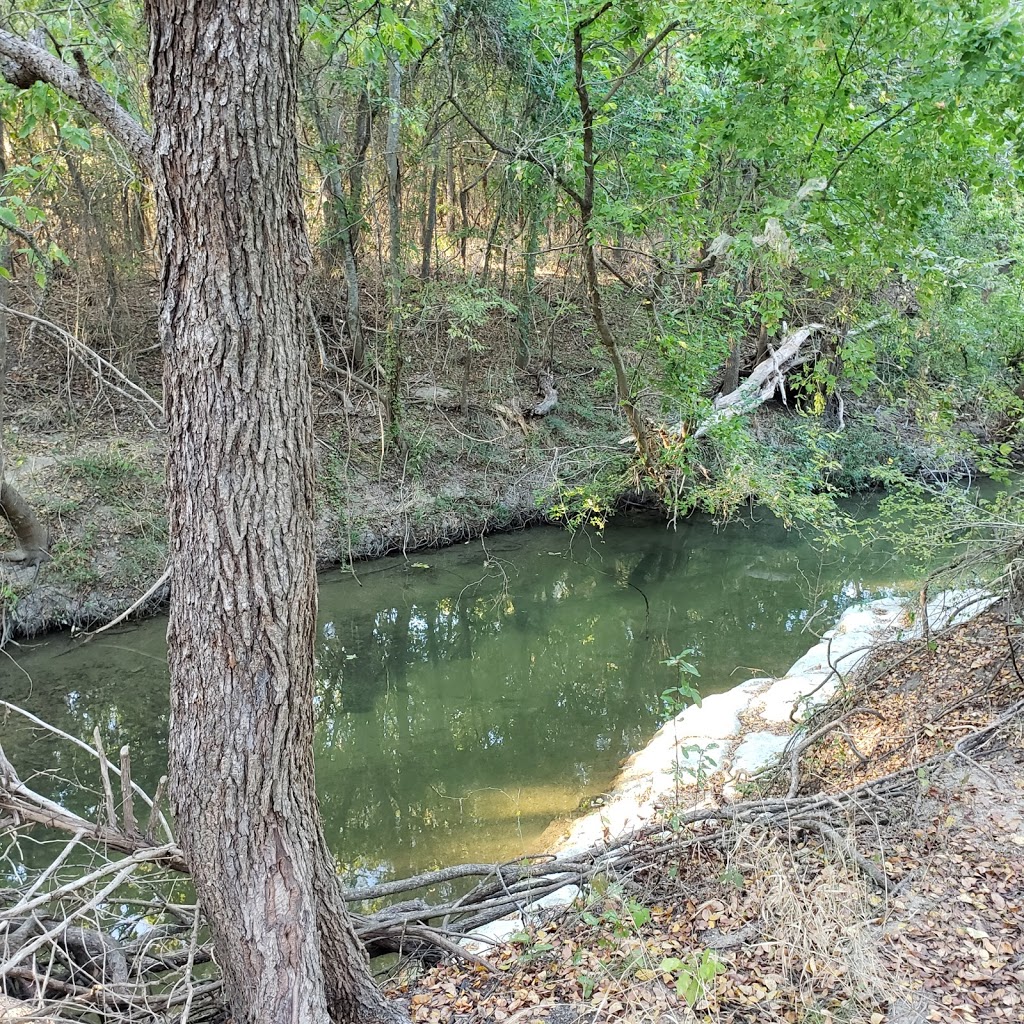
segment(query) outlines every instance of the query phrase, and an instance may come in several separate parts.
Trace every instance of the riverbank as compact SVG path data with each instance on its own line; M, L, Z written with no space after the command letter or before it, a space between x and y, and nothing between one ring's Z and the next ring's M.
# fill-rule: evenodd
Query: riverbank
M562 415L527 419L501 427L495 412L488 441L466 437L446 406L421 406L415 414L424 447L401 458L381 449L376 417L368 406L361 418L352 417L342 430L329 407L324 405L318 454L315 533L318 567L321 571L397 553L407 554L546 523L602 524L615 506L638 508L638 496L632 491L620 420L613 406L595 405L583 370L566 386ZM53 560L33 568L0 562L0 641L62 629L81 630L99 627L130 610L135 617L156 614L166 605L168 590L165 579L167 532L163 475L165 448L160 433L97 433L87 436L57 432L18 438L12 449L9 477L41 515L51 533ZM796 418L781 409L763 411L756 429L782 438ZM521 398L511 404L519 407L529 393L530 376L521 374ZM436 387L430 388L432 399L443 401Z
M398 552L409 553L543 522L600 523L623 496L636 494L632 450L603 352L596 345L585 308L552 294L552 319L541 322L557 402L543 415L535 415L542 372L518 368L504 319L480 327L480 352L461 364L444 333L411 337L398 427L385 426L379 392L367 381L325 364L315 374L316 494L316 550L321 570ZM152 614L166 603L167 588L157 585L166 566L167 526L163 477L167 443L159 421L160 355L148 323L140 340L151 342L132 362L132 379L153 398L151 403L99 384L80 366L58 367L24 336L11 342L9 376L18 398L7 419L4 439L9 479L34 509L50 535L52 561L30 569L0 562L0 637L33 636L53 629L92 629L131 608L139 615ZM944 479L975 470L981 437L1001 437L999 420L971 421L937 433L912 404L893 409L867 395L847 398L841 423L771 401L749 417L739 447L705 437L682 470L679 485L704 490L692 502L715 515L735 514L757 492L788 519L820 505L811 493L816 487L839 493L869 488L897 473ZM624 353L629 366L640 373L651 328L646 307L613 292L608 309L636 345ZM643 394L643 410L652 425L679 418L657 379ZM721 382L710 378L703 387L708 399Z
M980 592L943 592L929 600L925 617L905 599L887 598L848 608L837 623L780 678L755 677L723 693L714 694L683 710L661 727L644 748L629 759L599 809L574 822L554 846L554 852L571 853L644 827L670 807L688 806L709 799L732 802L753 791L757 777L775 768L781 759L790 760L805 741L806 726L868 659L884 645L908 642L975 618L995 601L990 595Z
M794 772L800 749L808 744L808 726L866 660L886 645L907 643L979 616L995 599L984 591L939 593L923 609L909 605L909 599L887 598L852 606L784 675L776 678L754 677L726 691L709 695L691 704L662 725L642 749L629 757L607 793L595 802L595 809L568 823L556 821L544 835L537 851L571 857L603 844L613 844L641 830L654 827L669 813L733 803L758 791L757 779L764 774ZM472 934L478 951L491 942L504 941L523 928L529 919L515 915L490 924ZM572 904L581 894L576 886L567 886L528 909L533 918ZM797 795L796 782L786 788L789 796Z
M398 553L410 553L557 519L551 510L567 487L604 477L625 461L621 423L612 405L593 402L586 365L573 367L561 386L558 415L528 419L518 410L531 404L534 379L530 374L509 374L504 403L478 396L467 422L458 411L459 395L431 384L414 387L406 422L414 441L401 453L383 446L376 405L347 399L344 409L324 391L318 404L316 551L319 570ZM0 563L0 637L34 636L55 629L84 629L101 625L130 608L138 615L154 614L166 604L167 585L150 590L165 568L167 533L163 471L165 448L162 433L137 425L133 431L18 432L9 454L9 478L35 508L51 533L52 560L36 568Z
M659 806L664 833L678 835L675 852L665 856L665 842L635 849L627 872L605 879L585 900L544 924L529 919L510 940L486 953L501 973L495 979L450 963L395 982L417 1021L441 1020L586 1022L712 1019L723 1022L786 1021L802 1024L837 1021L907 1024L931 1021L1017 1022L1024 1006L1024 747L1020 732L1024 684L1016 670L1020 637L999 608L942 631L931 614L928 638L912 639L921 617L879 608L848 613L830 638L833 656L860 662L831 700L816 712L780 774L745 779L745 796L765 800L765 822L696 832L682 824L686 802ZM602 813L580 823L581 834L596 822L610 841L617 799L641 806L634 788L646 755L670 778L679 747L678 722L633 761ZM830 663L812 650L781 683L738 688L749 701L780 710ZM867 652L856 651L861 625L888 638ZM813 793L822 808L832 808L829 826L805 816ZM795 788L791 812L780 817L769 809ZM722 700L715 715L732 718Z

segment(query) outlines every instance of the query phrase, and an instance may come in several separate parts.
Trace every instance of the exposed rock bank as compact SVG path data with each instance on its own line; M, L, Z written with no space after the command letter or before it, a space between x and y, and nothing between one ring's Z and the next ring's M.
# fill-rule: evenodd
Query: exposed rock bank
M596 844L618 838L651 822L670 808L697 804L713 799L728 802L743 797L745 783L764 770L775 767L789 751L796 758L802 749L800 725L834 695L845 679L880 645L920 638L928 630L938 630L973 618L996 600L983 591L949 592L939 594L927 605L926 618L902 599L888 598L848 608L836 625L780 678L752 678L727 691L705 697L699 705L688 707L659 729L646 746L627 761L601 807L574 821L552 851L562 855L582 852ZM556 909L570 905L580 893L576 886L567 886L531 905L525 913L497 921L473 933L477 950L502 941Z
M779 679L752 678L730 690L704 698L700 706L690 706L664 725L643 749L628 759L602 808L576 821L557 848L559 852L581 851L604 836L618 836L645 823L668 806L701 798L698 773L706 772L708 786L727 801L741 796L744 783L766 768L772 767L794 739L794 731L814 710L824 705L874 648L885 643L919 638L926 629L918 610L894 597L848 608L837 624ZM937 595L928 605L928 629L937 630L975 616L995 600L982 592L948 592Z

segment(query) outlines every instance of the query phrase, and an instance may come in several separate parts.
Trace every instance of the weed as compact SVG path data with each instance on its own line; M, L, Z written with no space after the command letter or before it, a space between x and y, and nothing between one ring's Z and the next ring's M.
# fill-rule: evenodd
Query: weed
M693 953L684 958L670 957L663 959L658 967L661 972L673 976L677 995L684 1000L691 1008L707 997L709 987L714 983L715 977L726 970L725 966L712 950L706 949L699 953Z
M539 959L547 957L554 948L553 944L536 937L526 930L513 934L508 941L512 944L519 945L524 948L517 958L521 964L528 964Z
M67 537L62 538L53 545L51 569L67 583L78 588L85 588L95 585L99 580L100 576L94 565L95 529L89 529L78 539Z
M46 517L55 519L66 516L73 516L82 509L83 503L81 499L67 496L54 495L44 498L38 507L41 514Z
M568 487L560 493L558 501L548 507L547 514L551 519L562 524L571 531L589 526L601 531L606 527L607 521L613 510L614 500L610 493L604 492L596 485Z
M131 455L117 445L104 451L70 458L66 464L71 473L88 486L95 496L107 503L122 504L126 496L136 491L140 484L156 484L159 480L159 475L138 463Z
M667 718L673 718L691 705L700 707L702 702L701 694L697 688L685 682L681 677L687 675L698 679L700 674L695 664L690 659L698 652L693 648L687 648L677 654L661 662L665 665L679 669L680 675L679 685L662 690L660 700Z
M164 561L167 551L165 539L161 539L156 536L139 536L126 539L120 550L119 567L120 572L130 579L148 578L154 571L159 572L159 567Z
M650 921L651 915L649 908L631 899L623 902L619 908L606 905L598 914L588 910L582 914L582 921L591 926L609 928L616 937L624 938Z
M705 789L718 763L709 752L719 748L717 742L705 745L693 744L677 747L676 756L670 771L674 779L678 794L680 788L692 785L701 790Z
M426 469L435 459L437 451L437 444L434 436L425 429L417 435L406 434L405 438L406 452L405 468L411 478L415 480L421 480Z

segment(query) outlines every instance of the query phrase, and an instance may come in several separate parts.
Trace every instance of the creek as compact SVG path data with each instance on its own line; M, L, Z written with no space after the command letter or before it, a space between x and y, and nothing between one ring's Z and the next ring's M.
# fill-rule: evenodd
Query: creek
M332 572L321 577L316 709L318 782L326 830L347 883L378 881L449 863L508 859L542 848L544 831L610 785L621 761L643 746L666 716L660 694L680 680L664 660L691 648L704 694L724 690L752 676L782 674L851 603L912 590L915 576L885 545L856 543L822 551L808 538L767 517L720 527L696 517L671 530L663 522L642 517L618 523L596 538L544 527L424 554L357 565L355 573ZM81 644L61 635L9 648L10 660L0 668L0 695L89 743L97 726L109 754L129 743L134 777L151 794L166 766L168 695L163 618ZM12 715L3 723L3 747L25 782L81 812L95 813L99 786L94 757ZM855 505L857 515L873 510L872 498Z

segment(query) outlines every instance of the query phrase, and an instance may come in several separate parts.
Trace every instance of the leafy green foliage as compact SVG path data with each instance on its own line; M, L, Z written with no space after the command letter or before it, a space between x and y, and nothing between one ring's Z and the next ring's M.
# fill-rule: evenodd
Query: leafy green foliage
M663 959L658 967L661 972L674 975L676 992L691 1008L706 996L716 977L727 968L712 950L706 949L698 953L694 953L684 958L670 957Z
M301 128L310 219L326 239L348 235L359 274L372 278L371 239L377 191L384 181L381 136L390 111L384 62L395 58L406 70L400 107L404 258L432 208L439 239L465 262L399 304L408 319L458 347L466 405L472 357L482 355L490 321L517 316L527 360L534 306L550 324L581 300L540 296L535 278L578 242L579 191L585 188L583 91L590 97L596 178L588 234L596 247L616 334L640 355L630 363L630 387L646 400L644 412L673 426L658 457L629 468L616 456L597 480L572 481L550 508L568 526L601 528L625 488L658 491L677 517L695 511L730 517L754 495L787 522L832 523L836 494L938 468L996 466L1020 448L1024 403L1024 214L1019 193L1024 27L1012 0L869 0L668 4L486 0L406 7L360 1L299 6L304 102ZM13 249L15 276L27 271L42 289L59 265L81 259L99 235L84 213L103 207L106 220L122 218L122 200L142 193L115 144L77 106L40 82L24 90L0 85L10 160L0 191L0 223ZM116 0L61 11L30 0L9 19L16 33L45 26L51 53L80 51L91 75L145 123L145 42L137 4ZM823 323L817 350L786 376L784 426L767 432L756 416L737 417L695 441L717 391L740 380L794 325ZM616 384L603 351L597 350L589 396L610 398ZM66 205L72 164L86 183L78 224ZM558 413L536 432L560 444L577 438ZM401 360L383 342L367 359L395 377ZM493 260L482 273L469 260L484 248L502 257L501 285ZM406 438L414 468L432 455ZM140 262L137 249L114 257L118 267ZM331 198L317 206L327 178Z

